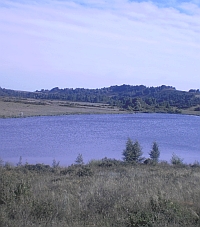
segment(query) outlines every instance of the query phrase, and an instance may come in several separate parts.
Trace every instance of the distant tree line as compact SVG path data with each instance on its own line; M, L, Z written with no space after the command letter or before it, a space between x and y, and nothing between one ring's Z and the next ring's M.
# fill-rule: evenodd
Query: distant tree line
M145 111L158 112L172 112L176 109L184 109L192 107L196 107L197 112L200 104L200 94L199 90L192 89L187 92L177 90L173 87L164 85L157 87L147 87L143 85L131 86L133 85L124 85L118 86L112 86L105 88L97 89L71 88L67 88L61 89L57 87L50 90L43 90L32 92L18 91L0 88L0 96L5 96L21 98L49 99L56 100L63 100L77 102L104 103L124 109L137 112Z

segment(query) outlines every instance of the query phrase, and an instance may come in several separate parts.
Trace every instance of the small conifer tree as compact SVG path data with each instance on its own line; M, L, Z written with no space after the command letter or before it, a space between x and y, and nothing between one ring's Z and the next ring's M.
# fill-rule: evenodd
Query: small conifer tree
M126 143L126 148L123 152L122 154L124 157L123 156L124 161L129 162L137 162L135 163L141 162L144 158L142 156L143 154L142 149L138 141L134 141L136 142L134 144L133 142L129 137Z
M157 143L155 142L153 142L152 149L149 154L150 157L153 162L158 163L160 155L159 147Z
M171 164L176 165L183 165L183 159L178 156L177 155L173 153L172 156L171 160Z
M22 166L22 157L21 155L17 164L18 167Z
M79 153L75 161L77 163L75 164L81 165L85 164L84 163L83 159L82 154Z
M54 168L58 168L60 163L58 160L58 162L54 159L53 158L52 167Z

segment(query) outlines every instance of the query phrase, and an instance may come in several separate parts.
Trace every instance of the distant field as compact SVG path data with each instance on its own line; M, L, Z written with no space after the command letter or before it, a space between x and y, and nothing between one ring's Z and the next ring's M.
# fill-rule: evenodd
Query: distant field
M187 109L181 110L182 115L183 114L189 115L193 115L200 116L200 111L196 111L194 110L195 108L196 107L192 107Z
M111 106L106 104L97 103L71 102L67 101L51 100L26 99L25 99L2 97L0 97L0 118L20 117L41 116L65 115L70 114L104 114L123 113L125 112L116 107Z
M0 97L0 118L13 118L20 117L43 116L65 115L72 114L112 114L127 113L131 112L127 110L121 110L120 108L111 106L111 105L100 103L76 102L66 101L54 100L36 99L22 98ZM195 106L187 109L181 109L180 112L182 114L195 115L200 116L200 111L195 111ZM152 112L150 109L148 112ZM174 111L177 109L175 107Z

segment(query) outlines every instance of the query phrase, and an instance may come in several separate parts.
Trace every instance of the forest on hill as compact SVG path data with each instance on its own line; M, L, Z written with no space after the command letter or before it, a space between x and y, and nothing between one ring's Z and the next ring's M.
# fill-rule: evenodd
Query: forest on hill
M43 90L32 92L19 91L0 88L0 96L5 97L28 98L40 99L63 100L75 102L80 102L101 103L108 104L112 106L116 106L122 109L137 112L160 112L177 113L181 113L181 110L191 108L195 111L200 111L200 93L199 89L192 89L188 91L182 91L178 90L174 87L164 85L156 87L147 87L143 85L135 85L137 86L123 84L119 86L112 86L105 88L96 89L74 88L67 88L61 89L57 87L50 90Z

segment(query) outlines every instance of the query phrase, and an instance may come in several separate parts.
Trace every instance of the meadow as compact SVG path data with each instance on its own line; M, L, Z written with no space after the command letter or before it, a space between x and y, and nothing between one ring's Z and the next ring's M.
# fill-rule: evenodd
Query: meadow
M78 114L109 114L132 113L136 113L132 110L126 109L113 105L102 103L80 102L66 101L62 100L40 99L29 98L1 96L0 99L0 118L16 118L21 117L44 116L55 116L59 115ZM190 108L185 108L180 111L176 111L176 108L172 109L172 111L167 111L161 108L156 111L152 108L136 111L138 113L150 113L154 112L161 113L171 113L191 115L195 115L200 116L200 111L195 111L195 107L188 107Z
M75 102L57 100L35 99L26 98L4 97L0 97L0 118L13 118L20 117L43 116L53 116L57 115L80 114L107 114L120 113L124 113L127 111L121 111L118 107L114 107L107 104L97 103Z
M94 226L103 227L138 227L142 226L155 227L159 227L168 226L172 227L195 226L200 226L200 166L198 162L192 165L176 164L173 165L166 162L161 162L157 164L131 164L121 161L105 158L101 160L93 160L86 164L76 164L66 167L60 167L58 162L54 160L52 166L41 164L34 165L18 163L18 166L12 166L7 163L1 163L0 172L0 227L25 227L34 226L41 227L45 226L60 227L81 227L85 226L90 227Z

